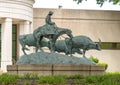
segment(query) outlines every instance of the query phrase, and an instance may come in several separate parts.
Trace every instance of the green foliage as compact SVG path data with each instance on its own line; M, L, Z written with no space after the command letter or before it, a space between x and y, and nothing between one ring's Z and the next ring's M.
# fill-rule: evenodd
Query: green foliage
M99 59L92 56L90 58L93 62L98 63L99 61Z
M115 72L117 73L107 73L103 75L99 75L87 76L80 75L64 76L60 75L52 76L40 76L37 82L40 84L57 85L63 85L67 83L67 79L72 78L70 79L75 79L74 82L74 84L72 85L120 85L120 72ZM17 81L19 78L19 77L15 75L3 74L1 75L0 76L0 85L13 85L11 84L15 85ZM22 84L25 85L31 85L31 83L28 81L26 81ZM26 78L30 78L33 76L29 77L31 76L28 76L33 74L26 74L28 75L24 77ZM35 85L37 84L32 84L34 85Z
M113 2L113 4L117 4L120 3L120 0L109 0L109 2Z
M3 74L1 75L0 76L0 83L6 85L11 84L9 83L13 84L17 82L17 79L20 78L16 75Z
M96 83L95 82L95 81L94 77L93 77L89 76L91 77L86 77L85 79L85 83L90 84Z
M68 78L75 79L84 79L84 76L82 75L70 75L72 76L68 76Z
M101 6L106 2L109 2L115 4L113 5L120 4L120 0L96 0L97 4ZM86 0L72 0L77 2L77 4L82 3L82 1L88 1Z
M88 59L90 59L98 65L100 66L104 66L105 68L106 71L108 67L108 64L103 62L99 62L99 59L95 57L92 56Z
M103 62L104 63L101 62L97 64L100 66L104 66L105 68L106 71L108 67L108 64Z
M75 85L85 85L85 79L77 79L73 82L75 82ZM71 85L72 85L72 84L71 83Z
M67 79L71 78L72 79L77 79L73 82L75 82L75 84L80 85L78 84L85 85L120 85L120 73L107 73L104 75L97 75L89 76L75 75L64 77L66 76L41 76L38 81L40 85L41 84L56 84L54 85L62 84L65 85L63 84L67 83Z
M82 2L84 0L72 0L74 1L78 2L76 3L78 4ZM86 0L86 1L87 1L88 0Z
M44 85L44 83L49 84L62 84L66 83L66 77L64 76L58 75L60 76L57 75L55 76L43 76L39 78L38 83L41 84L43 83Z
M34 73L27 73L22 76L24 78L39 78L38 74Z
M106 1L108 0L96 0L97 4L99 4L101 7L105 2Z
M24 85L31 85L30 82L24 82Z
M102 75L88 76L86 76L85 81L85 83L89 85L89 84L92 85L90 84L95 85L120 85L120 73L112 73L114 74L110 73L106 73L108 74Z
M31 78L31 74L29 73L25 73L27 74L24 74L23 78Z

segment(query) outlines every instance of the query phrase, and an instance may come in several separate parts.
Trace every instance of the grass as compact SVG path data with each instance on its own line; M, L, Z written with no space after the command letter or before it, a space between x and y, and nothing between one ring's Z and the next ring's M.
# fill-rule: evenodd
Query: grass
M0 75L0 85L4 85L15 84L18 80L20 78L27 79L34 78L32 79L36 78L37 79L36 82L40 84L51 85L64 85L68 83L73 83L73 85L77 85L75 84L80 85L120 85L120 73L118 72L114 73L107 73L103 75L97 75L89 76L77 75L65 76L61 75L49 76L39 76L36 74L25 74L25 75L21 77L21 76L14 75L4 74ZM30 85L28 84L29 80L28 82L24 82L25 85Z
M10 75L5 73L5 74L0 75L0 85L2 84L5 85L12 84L16 83L18 78L20 78L16 75Z
M101 85L120 85L120 73L107 73L104 75L100 75L90 76L86 76L85 81L86 84Z
M54 76L41 76L38 81L39 84L45 83L48 84L65 84L66 82L66 77L61 75L58 75Z

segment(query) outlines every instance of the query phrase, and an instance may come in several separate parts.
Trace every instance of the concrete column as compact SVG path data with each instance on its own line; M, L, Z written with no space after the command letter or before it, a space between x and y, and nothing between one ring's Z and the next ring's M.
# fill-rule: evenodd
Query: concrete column
M32 29L31 28L31 22L27 21L22 21L21 23L20 21L19 34L20 35L30 34ZM19 45L19 57L23 55L25 54L23 53L21 48L22 48L20 44ZM31 51L26 51L28 54L31 53L32 49L29 50Z
M30 26L30 22L28 21L21 21L19 27L19 33L20 35L29 34L31 29Z
M30 34L31 32L31 23L29 21L25 21L24 24L24 30L25 34Z
M6 69L7 65L12 65L12 19L10 18L6 18L2 24L2 30L1 28L2 32L2 36L1 34L2 38L2 39L1 43L2 41L1 50L1 69L3 72L7 72L7 67Z

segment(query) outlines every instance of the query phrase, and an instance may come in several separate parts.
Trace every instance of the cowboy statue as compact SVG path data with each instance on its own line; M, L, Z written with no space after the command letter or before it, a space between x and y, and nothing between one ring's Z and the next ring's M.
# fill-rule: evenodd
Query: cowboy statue
M49 43L50 47L50 51L53 52L55 51L55 43L58 37L62 35L63 34L67 34L71 39L72 35L72 31L66 28L61 28L56 26L55 22L53 22L51 21L51 17L53 14L52 10L51 12L50 10L45 19L45 25L39 27L33 31L33 35L36 41L37 48L38 46L40 50L42 50L41 47L41 39L42 41L43 37L48 38L50 42Z
M48 34L52 34L56 33L57 29L56 30L57 26L54 24L56 23L51 21L51 16L54 14L52 13L54 12L50 11L49 12L45 19L46 24L45 25L47 29L46 30L46 31Z

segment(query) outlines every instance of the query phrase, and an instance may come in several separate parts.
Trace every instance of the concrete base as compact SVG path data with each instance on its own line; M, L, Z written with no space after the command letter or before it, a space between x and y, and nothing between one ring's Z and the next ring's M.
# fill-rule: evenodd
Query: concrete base
M61 65L63 64L59 65L37 65L33 64L35 65L8 65L7 68L8 73L11 74L23 75L27 73L37 73L39 75L44 75L42 76L51 75L73 75L77 74L86 75L101 75L105 73L105 68L103 66L91 65Z

